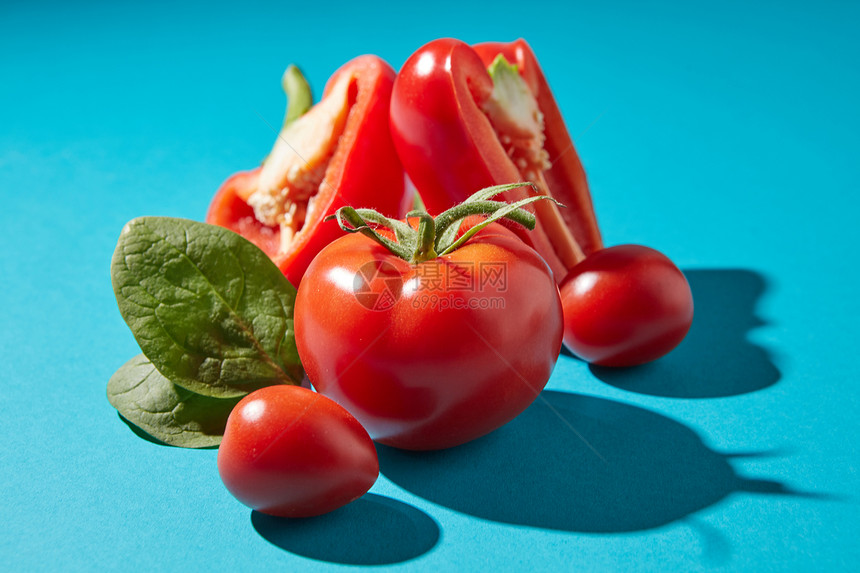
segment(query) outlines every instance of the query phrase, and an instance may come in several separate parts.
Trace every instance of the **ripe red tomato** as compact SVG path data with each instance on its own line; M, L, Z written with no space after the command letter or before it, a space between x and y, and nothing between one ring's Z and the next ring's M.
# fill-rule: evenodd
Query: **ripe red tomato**
M297 386L278 385L257 390L241 400L230 414L218 455L218 469L225 486L242 503L263 513L284 517L308 517L329 512L362 496L377 480L379 468L375 448L367 433L353 416L335 402L313 391Z
M620 245L594 252L572 269L560 288L564 315L564 343L574 354L591 363L606 366L631 366L652 361L668 353L682 341L689 329L693 318L693 302L690 287L683 273L663 254L653 249L638 245Z
M375 440L388 445L412 450L440 449L461 444L481 436L505 424L529 406L547 383L561 347L562 317L558 291L549 268L540 256L504 226L491 224L451 253L413 265L359 233L345 236L326 247L311 264L298 290L295 313L296 341L305 370L315 389L341 403L364 425Z

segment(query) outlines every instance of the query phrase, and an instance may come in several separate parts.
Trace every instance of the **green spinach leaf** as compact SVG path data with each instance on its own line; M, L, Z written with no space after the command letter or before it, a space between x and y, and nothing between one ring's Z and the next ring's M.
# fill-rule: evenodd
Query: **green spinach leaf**
M146 356L162 375L174 383L196 393L221 398L238 397L259 388L279 383L300 384L303 374L294 339L293 312L296 291L270 259L257 247L239 235L221 227L187 220L161 217L142 217L130 221L123 229L113 256L111 271L114 290L120 311Z
M111 378L107 387L108 399L124 419L149 435L169 445L192 448L212 447L220 444L228 416L240 398L223 399L200 395L175 385L159 373L143 355L138 355L127 362Z

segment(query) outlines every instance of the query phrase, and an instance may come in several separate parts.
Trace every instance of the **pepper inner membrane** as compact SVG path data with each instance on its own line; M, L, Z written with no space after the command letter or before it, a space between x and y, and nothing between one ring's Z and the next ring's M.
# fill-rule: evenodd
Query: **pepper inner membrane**
M522 181L530 181L537 185L540 194L553 196L543 173L552 167L544 145L546 140L544 118L535 97L519 74L517 67L508 63L500 53L488 69L494 85L492 94L481 106L506 153L518 171ZM556 256L569 269L585 258L583 251L564 221L557 205L549 201L536 201L533 205L536 216L549 239Z
M262 224L280 229L279 254L285 254L313 211L315 199L321 194L329 196L334 192L325 193L326 187L335 184L326 180L325 176L345 129L349 113L357 98L357 86L352 76L344 74L325 97L302 116L281 130L271 152L262 165L256 187L242 190L237 194L253 208L255 218Z

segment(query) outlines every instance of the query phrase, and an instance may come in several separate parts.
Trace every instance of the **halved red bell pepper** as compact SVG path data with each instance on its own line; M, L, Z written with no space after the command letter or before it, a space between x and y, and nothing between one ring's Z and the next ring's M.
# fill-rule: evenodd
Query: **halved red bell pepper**
M431 213L438 213L462 201L477 190L494 185L523 181L535 181L539 190L518 189L509 192L502 198L511 202L535 193L550 195L566 206L561 208L546 200L533 204L538 223L535 231L520 235L546 259L560 284L570 268L590 253L601 248L602 243L584 171L543 73L531 49L525 41L480 44L473 47L455 39L439 39L426 44L406 61L395 82L391 105L391 129L396 148L406 171ZM495 61L500 54L505 60Z
M388 120L389 107L395 71L377 56L365 55L348 62L329 79L321 101L300 117L285 125L269 155L261 167L235 174L226 180L211 202L206 221L235 231L253 242L269 255L294 285L298 284L314 256L342 233L335 221L323 220L342 206L371 207L389 216L402 218L412 205L412 195L405 190L403 171L391 139Z

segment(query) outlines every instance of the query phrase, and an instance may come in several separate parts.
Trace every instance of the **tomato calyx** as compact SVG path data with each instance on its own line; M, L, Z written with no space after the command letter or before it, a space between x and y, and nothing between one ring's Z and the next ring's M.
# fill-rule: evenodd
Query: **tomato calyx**
M348 206L342 207L325 220L336 219L341 229L349 233L361 233L383 246L395 255L411 263L415 264L449 254L463 245L478 232L494 222L504 219L514 222L530 230L535 229L536 216L522 207L531 203L546 200L563 207L558 201L547 195L535 195L512 203L492 200L495 196L515 188L530 187L537 192L537 186L529 181L488 187L475 193L461 203L434 217L424 210L414 210L406 214L407 222L386 217L372 209L358 209ZM482 221L460 234L462 220L475 215L486 217ZM411 218L418 218L417 229L407 221ZM392 233L382 234L376 230L381 227L387 229ZM385 235L394 234L394 240Z

